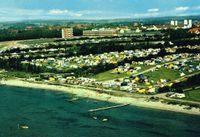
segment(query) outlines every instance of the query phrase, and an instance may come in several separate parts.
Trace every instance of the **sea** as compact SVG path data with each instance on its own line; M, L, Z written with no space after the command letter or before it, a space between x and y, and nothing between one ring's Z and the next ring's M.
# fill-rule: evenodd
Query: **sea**
M116 105L111 103L85 98L79 98L74 95L56 91L54 92L46 90L32 89L13 87L0 86L0 137L200 137L200 116L190 115L172 112L129 106L91 113L87 110ZM28 129L21 128L24 124Z

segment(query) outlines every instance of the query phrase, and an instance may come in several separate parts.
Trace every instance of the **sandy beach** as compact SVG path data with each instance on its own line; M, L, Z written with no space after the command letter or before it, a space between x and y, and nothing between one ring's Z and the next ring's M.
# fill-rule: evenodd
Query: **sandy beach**
M155 102L147 101L147 98L141 98L125 97L121 97L110 95L103 93L101 93L101 94L95 91L73 87L74 88L68 87L54 85L42 84L28 82L17 79L13 79L11 80L7 80L1 81L1 84L9 86L13 86L20 87L28 88L43 89L53 91L60 91L76 95L76 96L81 97L94 99L102 101L106 101L119 104L124 104L128 103L131 105L135 106L148 108L155 109L170 111L182 113L197 115L200 115L200 109L194 108L193 108L190 110L184 109L185 106L174 105L170 105L159 102L161 101Z

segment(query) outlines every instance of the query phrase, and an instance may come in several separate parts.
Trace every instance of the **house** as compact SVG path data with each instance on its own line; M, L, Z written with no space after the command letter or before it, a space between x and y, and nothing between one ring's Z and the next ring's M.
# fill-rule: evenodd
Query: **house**
M191 33L196 34L200 34L200 27L198 28L193 28L188 31Z

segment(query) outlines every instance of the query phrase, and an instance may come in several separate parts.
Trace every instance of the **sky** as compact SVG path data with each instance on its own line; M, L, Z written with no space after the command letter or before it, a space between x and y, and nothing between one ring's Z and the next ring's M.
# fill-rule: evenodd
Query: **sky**
M37 19L64 19L68 20L73 19L106 19L127 18L141 18L154 17L175 16L196 15L200 15L200 0L0 0L0 21L15 21Z

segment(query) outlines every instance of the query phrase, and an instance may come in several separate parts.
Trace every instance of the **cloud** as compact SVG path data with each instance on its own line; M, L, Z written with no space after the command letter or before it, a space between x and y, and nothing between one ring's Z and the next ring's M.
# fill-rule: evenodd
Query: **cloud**
M44 16L44 11L42 10L37 9L37 10L24 9L14 8L0 8L0 20L3 21L15 21L29 19L38 19L39 16Z
M43 14L44 11L42 10L35 10L23 9L11 8L5 9L7 8L1 8L0 11L0 16L4 15L5 17L8 16L16 17L17 16L36 16L42 14Z
M144 9L143 12L131 11L126 11L124 12L120 10L121 11L117 11L110 9L111 10L87 9L79 10L59 9L53 9L55 8L49 9L30 9L10 8L0 8L0 21L15 21L32 19L105 19L126 18L144 18L153 17L174 16L193 15L197 15L199 11L200 7L199 5L195 5L197 6L190 6L192 7L186 6L181 6L173 8L169 8L168 10L161 9L161 7L152 8L148 9Z
M65 16L78 17L80 17L84 15L82 13L78 11L77 12L66 10L68 9L64 10L57 9L53 9L48 11L48 15L52 15L52 16L56 15Z
M182 12L189 10L190 8L186 6L185 7L181 6L180 7L176 7L175 10L175 11Z
M143 18L152 17L156 17L160 16L160 13L156 12L149 12L151 13L147 12L149 13L138 13L132 14L132 17L135 18Z
M92 15L93 14L97 15L97 14L104 14L104 13L108 13L108 12L100 11L100 10L83 10L78 12L78 13L80 13L80 14L84 14L84 15ZM110 13L110 12L109 13Z
M160 10L157 8L153 8L155 9L149 9L146 11L151 12L158 12Z
M78 18L84 15L83 14L79 11L72 11L65 9L67 10L54 9L50 10L34 9L29 9L11 8L0 8L0 21L15 21L31 19L63 19L70 18L68 19Z
M195 10L200 10L200 6L196 6L198 7L194 7Z
M60 15L68 13L70 11L66 10L54 9L50 10L48 12L49 15Z

